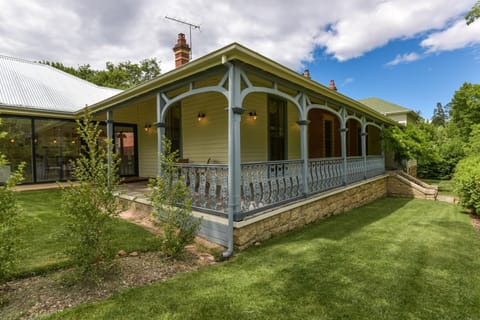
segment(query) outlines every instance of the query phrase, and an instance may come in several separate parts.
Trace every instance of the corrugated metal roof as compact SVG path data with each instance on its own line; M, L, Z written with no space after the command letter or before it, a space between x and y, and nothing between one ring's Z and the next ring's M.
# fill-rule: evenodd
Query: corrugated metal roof
M413 110L404 107L387 101L379 98L373 97L369 98L358 100L362 103L370 107L379 112L384 114L397 113L404 113L413 112Z
M86 105L91 105L121 92L121 90L103 87L98 86L89 82L73 76L50 66L39 63L6 56L0 55L0 106L6 106L39 110L46 110L60 112L73 112L81 110Z

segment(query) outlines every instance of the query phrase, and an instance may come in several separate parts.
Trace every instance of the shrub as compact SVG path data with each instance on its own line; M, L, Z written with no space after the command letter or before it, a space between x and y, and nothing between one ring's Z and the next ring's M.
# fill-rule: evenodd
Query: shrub
M454 176L455 186L456 191L460 198L460 204L475 213L480 213L480 155L473 155L465 158L457 164Z
M82 151L80 157L74 161L74 175L78 181L74 184L70 183L69 187L62 189L62 212L66 219L66 231L63 237L66 244L65 252L75 265L76 269L76 274L80 280L87 281L100 282L107 273L112 270L114 266L115 250L111 243L111 231L113 220L119 213L116 198L114 192L119 183L118 172L118 157L112 152L112 159L109 171L108 166L108 147L112 148L112 142L100 137L101 131L98 127L98 123L94 123L87 109L82 120L77 122L78 126L77 131L82 140Z
M14 270L17 256L19 240L19 219L21 214L21 210L18 204L13 187L23 180L22 172L23 172L24 163L22 163L17 170L17 171L10 175L4 186L0 186L0 284L4 283L11 275ZM0 161L4 163L4 159L0 157Z
M149 185L152 191L149 196L153 206L156 210L158 218L163 222L162 226L163 230L162 247L163 252L169 256L174 258L179 257L184 253L185 246L194 242L195 237L200 227L201 221L194 218L192 214L191 201L188 197L189 195L188 189L184 182L184 177L179 175L179 168L175 165L178 161L178 151L171 152L171 142L164 136L163 143L164 154L161 155L161 163L162 171L160 176L150 180Z

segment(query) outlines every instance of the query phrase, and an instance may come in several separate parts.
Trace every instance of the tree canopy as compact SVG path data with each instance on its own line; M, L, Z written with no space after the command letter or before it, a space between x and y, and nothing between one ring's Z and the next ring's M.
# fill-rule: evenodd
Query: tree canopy
M446 110L444 110L448 107L443 107L441 103L439 101L434 109L433 114L431 121L432 124L436 126L445 126L446 123L448 119L448 114Z
M452 121L458 129L460 136L464 141L468 141L473 125L480 123L480 84L464 83L461 88L454 93L454 96L451 102L451 107L450 112Z
M479 18L480 18L480 0L478 0L473 6L471 10L469 11L465 17L467 25L469 25Z
M91 68L90 64L81 65L77 68L66 66L62 63L58 62L41 61L41 63L51 66L80 78L101 86L122 89L127 89L158 76L161 71L159 64L156 58L151 58L142 60L138 63L133 63L129 61L121 62L116 65L111 62L106 62L106 66L105 70L95 70Z

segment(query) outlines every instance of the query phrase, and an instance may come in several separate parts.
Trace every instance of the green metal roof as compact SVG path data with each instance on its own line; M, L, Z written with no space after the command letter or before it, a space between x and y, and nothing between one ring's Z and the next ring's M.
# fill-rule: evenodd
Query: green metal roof
M359 103L360 102L377 111L381 113L386 115L390 114L409 113L411 112L416 113L412 110L404 107L384 100L379 98L373 97L369 98L359 100Z

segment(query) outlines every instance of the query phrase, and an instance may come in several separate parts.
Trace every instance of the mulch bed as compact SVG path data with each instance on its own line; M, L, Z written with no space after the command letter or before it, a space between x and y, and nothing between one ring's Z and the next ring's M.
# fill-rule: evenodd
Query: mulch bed
M184 260L178 261L168 259L158 252L148 252L132 256L118 257L119 274L111 277L98 286L89 286L71 282L66 280L72 270L65 270L45 275L12 281L0 287L0 296L5 301L0 309L0 319L30 319L56 312L84 303L102 300L122 290L168 279L180 273L193 271L203 266L214 264L215 260L213 256L207 253L198 253L192 246L188 251Z
M118 274L113 275L107 279L99 286L89 286L75 283L67 278L72 275L72 270L63 270L43 275L12 281L0 287L0 319L30 319L56 312L85 303L103 300L116 293L123 290L165 280L173 277L179 273L190 272L202 267L216 263L215 256L204 251L220 252L222 248L198 237L195 244L187 246L184 259L180 260L167 259L161 252L131 253L123 253L117 257L118 267ZM121 218L136 224L157 235L162 233L155 220L149 213L130 209L120 214Z

